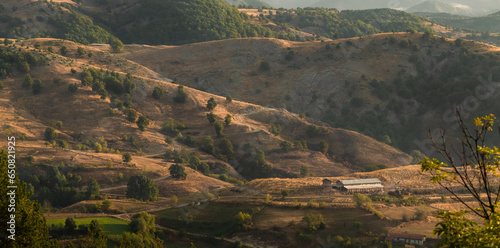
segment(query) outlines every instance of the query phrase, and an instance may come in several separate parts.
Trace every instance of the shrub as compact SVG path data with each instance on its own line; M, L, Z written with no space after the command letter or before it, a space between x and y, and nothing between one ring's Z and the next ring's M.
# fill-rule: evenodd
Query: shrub
M228 125L226 126L230 125L230 124L232 120L232 116L229 114L228 113L225 117L225 125Z
M319 151L324 154L326 154L328 151L329 146L327 142L323 140L319 143Z
M123 49L124 45L121 40L120 40L116 38L114 39L110 42L110 46L113 51L115 52L119 52Z
M184 91L184 87L183 85L179 85L178 87L178 91L176 96L174 97L174 101L178 103L184 103L186 102L188 98L188 94Z
M129 108L128 111L127 115L127 119L128 121L133 123L134 122L135 122L137 118L137 114L136 110Z
M184 166L183 166L179 164L174 164L170 166L169 171L172 177L175 178L179 179L184 180L187 178L187 174L186 174Z
M75 83L71 84L68 86L68 91L72 93L75 93L78 89L78 85Z
M57 77L53 79L53 83L58 85L62 83L63 81L61 78Z
M0 81L0 90L4 89L5 86L3 81Z
M283 151L287 151L292 147L292 143L286 140L284 142L283 140L280 144L280 146Z
M229 94L226 98L226 101L230 103L234 100L233 99Z
M309 168L305 166L301 166L300 171L300 175L303 177L307 177L309 174Z
M281 125L279 124L273 124L271 127L271 133L276 136L279 136L282 130Z
M44 134L45 140L50 141L54 140L56 139L58 135L55 131L55 129L51 127L47 127Z
M61 55L65 56L68 52L68 50L66 46L61 46L60 51Z
M216 133L218 137L222 137L223 135L224 126L223 125L221 122L215 122L214 125Z
M289 196L289 191L287 190L283 190L281 191L282 199L285 199L285 197Z
M212 97L208 100L207 105L207 109L211 111L212 110L217 106L217 104L214 98Z
M158 86L156 86L153 91L152 96L153 98L158 100L162 97L164 93L164 89L162 87Z
M264 203L269 204L270 204L272 200L272 196L269 194L267 194L264 200Z
M127 163L132 161L132 155L128 152L127 152L122 155L123 159L123 161Z
M186 146L194 147L196 146L196 142L194 138L192 137L194 136L188 135L184 138L184 144L188 145Z
M127 188L126 197L131 198L137 199L143 201L154 201L158 199L158 188L155 184L153 180L141 174L137 174L132 176L129 180L127 184Z
M270 66L269 62L265 61L262 61L260 64L259 69L260 71L265 72L270 71Z
M36 95L40 93L41 93L42 89L46 86L45 85L40 79L35 79L32 87L33 94Z
M207 136L202 140L201 145L202 143L201 148L204 152L211 154L214 154L215 152L215 148L213 139L209 136Z
M145 130L149 124L149 119L144 116L140 116L137 121L136 123L140 131L145 131Z
M33 80L29 74L26 74L26 76L24 78L22 85L23 88L31 88L33 84Z
M61 129L63 125L62 121L57 121L55 124L57 128L57 129Z
M79 57L83 57L84 53L85 55L85 51L82 47L78 47L77 50L77 56Z
M105 211L109 211L113 203L111 202L113 201L107 200L106 200L102 202L102 210Z
M216 120L217 116L212 112L211 112L207 114L207 118L210 123L214 123Z
M184 124L171 118L170 118L162 124L161 132L167 135L176 136L184 129L186 128Z

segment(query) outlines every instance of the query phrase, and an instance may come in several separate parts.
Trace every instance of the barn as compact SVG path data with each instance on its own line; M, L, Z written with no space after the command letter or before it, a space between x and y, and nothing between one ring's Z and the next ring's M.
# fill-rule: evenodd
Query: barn
M377 178L369 178L367 179L359 179L341 180L337 181L336 185L333 186L333 188L350 193L374 193L383 192L384 188L381 181Z

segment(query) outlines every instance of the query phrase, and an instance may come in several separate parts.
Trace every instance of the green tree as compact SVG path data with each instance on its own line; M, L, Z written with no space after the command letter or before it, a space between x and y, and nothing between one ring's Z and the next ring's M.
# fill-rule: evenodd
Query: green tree
M292 143L286 140L285 140L281 142L280 145L281 149L286 152L287 151L292 147Z
M71 234L75 231L77 227L76 223L73 218L67 217L65 221L65 225L64 228L66 232L66 233Z
M5 85L3 81L0 81L0 90L4 89Z
M78 85L75 83L71 84L68 86L68 91L72 93L75 93L78 89Z
M215 152L214 140L209 136L207 136L203 138L201 144L201 150L205 152L210 154L214 154Z
M122 155L123 159L124 162L127 163L132 161L132 155L128 152L127 152Z
M102 202L102 210L105 211L109 211L111 207L113 204L113 202L109 200L106 200Z
M87 234L85 237L86 242L88 246L88 247L97 248L106 248L107 246L107 236L105 235L103 227L99 224L97 220L92 220L90 224L87 228Z
M222 123L217 121L217 122L214 123L215 130L218 137L222 137L223 135L223 133L224 127Z
M59 128L59 130L62 129L63 124L62 121L57 121L55 124L58 130Z
M2 241L2 247L50 247L48 241L49 235L48 228L45 217L42 213L40 204L36 201L29 200L33 193L30 189L29 191L26 183L21 183L17 178L11 181L8 175L8 167L10 162L8 159L7 152L1 149L0 154L0 182L3 187L0 187L0 192L3 197L0 198L0 225L5 235ZM10 198L15 193L16 207L15 213L9 210ZM9 230L13 222L15 222L15 230ZM6 187L10 186L17 187L14 189ZM10 236L14 239L10 239L9 236L15 234L15 236ZM14 221L11 218L14 213Z
M42 89L46 86L45 85L40 79L35 79L32 87L33 94L36 95L40 93L41 93Z
M26 76L24 78L22 85L23 88L31 88L33 84L33 80L29 74L26 74Z
M129 180L127 184L127 188L126 197L131 198L137 199L143 201L156 201L158 198L158 188L155 184L153 180L141 174L137 174L132 176Z
M252 226L253 225L252 221L252 217L251 215L247 213L239 212L236 216L235 218L238 225L240 229L245 230L246 230Z
M92 147L95 152L97 153L101 152L103 148L101 144L97 142L94 142L93 145L93 147Z
M84 53L85 55L85 51L82 47L78 47L77 50L77 56L79 57L83 57Z
M431 174L430 182L439 185L450 193L452 198L458 201L468 209L459 212L449 211L450 212L440 211L438 215L441 220L433 232L441 237L441 246L452 247L494 247L500 245L500 238L498 234L500 230L500 187L494 183L500 177L498 173L500 162L500 150L496 147L488 147L488 137L493 128L496 117L492 114L474 119L472 128L465 123L460 113L457 109L457 118L461 136L457 139L451 139L442 131L438 138L429 134L434 148L444 160L444 162L426 157L420 162L422 171ZM469 212L475 214L485 222L482 226L464 216ZM465 191L469 194L459 194L458 190ZM475 201L465 200L471 196ZM461 187L454 186L459 184Z
M47 127L44 133L44 137L46 141L52 141L56 139L58 135L55 131L55 129L51 127Z
M187 178L187 174L186 174L184 166L183 166L179 164L174 164L170 166L169 171L172 177L179 179L184 180Z
M28 62L26 61L19 61L17 65L18 70L23 73L28 73L30 70L30 66Z
M178 201L178 197L175 195L174 194L171 198L172 203L175 205L177 205Z
M140 116L137 121L136 123L139 129L139 130L144 131L145 131L147 127L149 124L149 119L144 116Z
M132 217L131 221L129 225L133 233L143 234L145 236L154 237L155 235L156 230L155 225L155 218L153 215L149 214L146 212L142 211Z
M305 166L301 166L300 170L300 174L302 177L306 177L309 176L309 168Z
M228 113L225 117L225 124L226 126L230 125L230 124L232 121L232 116L229 114Z
M66 46L61 46L60 51L61 55L65 56L68 52L68 50Z
M91 178L88 182L87 186L86 195L87 199L91 199L96 197L100 195L100 189L97 181L93 178Z
M271 133L276 136L279 136L282 130L281 125L279 124L273 124L271 127Z
M152 96L153 98L158 100L162 97L164 93L164 89L162 87L158 86L156 86L153 90Z
M285 197L289 196L289 191L287 190L283 190L281 191L282 199L285 199Z
M226 100L229 104L230 103L234 100L233 99L229 94L227 97L226 95Z
M178 103L183 103L187 102L188 96L188 94L184 91L184 87L183 85L179 85L178 87L178 91L176 96L174 97L174 101Z
M268 61L262 61L260 64L259 69L260 71L265 72L270 71L270 65Z
M222 154L226 155L228 159L229 160L235 159L234 158L234 151L232 143L228 139L224 138L223 138L219 146Z
M137 119L137 111L131 108L129 108L128 111L127 116L127 120L130 122L135 122Z
M122 51L122 50L124 46L124 45L121 40L120 40L116 38L114 39L110 42L110 46L113 51L114 52L118 52Z
M216 120L217 116L212 112L208 113L207 114L207 119L208 119L210 123L214 123Z
M321 142L320 140L319 147L319 151L324 154L326 154L327 153L329 148L329 144L326 141L322 140Z
M212 97L208 100L207 105L207 109L211 111L217 106L217 103L213 97Z

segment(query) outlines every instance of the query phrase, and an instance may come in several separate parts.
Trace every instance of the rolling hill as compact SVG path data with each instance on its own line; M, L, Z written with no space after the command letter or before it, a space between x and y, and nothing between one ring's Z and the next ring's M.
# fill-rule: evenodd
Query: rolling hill
M409 153L416 149L426 153L430 152L427 141L427 130L439 127L450 127L455 104L462 104L492 74L493 83L498 77L498 48L484 44L461 40L453 41L420 34L397 33L393 34L382 34L354 39L341 39L330 42L300 43L270 39L230 40L195 44L187 46L127 47L123 56L155 70L165 76L183 81L188 86L220 95L228 94L238 99L266 106L276 107L322 120L334 127L341 127L360 131L381 141L389 142ZM484 113L499 113L498 107L490 97L478 102L477 116ZM269 69L261 70L261 64L269 64Z
M63 163L70 164L71 171L81 164L86 167L94 163L99 166L94 169L88 168L90 176L95 171L105 170L102 166L109 162L123 166L128 166L119 162L122 155L110 154L117 150L136 154L135 162L138 169L144 169L158 176L164 176L170 162L165 163L161 160L142 160L151 156L161 158L166 151L174 149L184 153L201 149L205 137L212 136L217 148L222 139L217 137L213 125L206 119L206 102L213 97L219 104L213 112L219 121L228 114L232 116L232 123L224 128L224 138L232 143L236 159L229 164L218 153L214 155L198 150L200 158L212 165L213 174L225 167L231 177L243 179L238 173L244 173L251 164L243 158L259 150L265 151L266 162L273 165L273 170L268 176L296 177L300 172L300 167L304 166L317 175L340 175L348 172L364 170L364 166L384 164L390 167L408 164L411 160L409 156L389 146L363 135L350 131L340 129L324 128L322 136L310 136L307 131L313 123L323 125L311 119L305 119L284 110L267 108L239 101L227 102L225 98L189 88L185 89L189 97L186 104L174 103L178 85L160 80L164 77L133 62L101 50L110 48L100 46L88 47L69 42L50 39L34 39L12 44L21 47L25 51L31 50L40 60L28 71L32 77L41 79L44 86L40 93L35 95L21 86L24 74L14 70L10 73L14 77L3 80L6 86L1 92L3 103L2 111L3 135L24 133L27 144L20 156L32 156L38 164L49 165ZM80 73L87 68L96 68L116 72L111 74L123 79L128 72L132 75L137 88L130 96L106 87L108 96L104 99L90 86L81 85ZM183 123L186 127L171 146L166 141L162 126L170 118ZM122 104L126 104L137 111L137 116L146 116L151 123L146 131L140 132L135 124L126 120L128 111ZM57 131L59 140L46 143L43 137L44 130L60 120L64 127ZM279 144L284 141L306 140L309 149L282 151ZM165 96L159 100L152 99L151 93L157 85L165 90ZM326 155L317 151L319 142L324 140L330 145ZM272 124L280 124L282 131L278 137L270 133ZM52 46L57 52L62 45L70 51L63 56L47 50ZM93 153L96 142L101 144L106 153ZM76 93L69 92L68 88L72 83L78 86ZM78 47L84 48L86 56L79 56L76 52ZM189 136L196 144L187 145L185 140ZM107 173L97 177L105 181ZM42 50L32 50L35 45ZM77 74L72 74L70 69L75 69ZM87 56L91 51L93 55L91 59ZM135 142L129 141L132 136Z

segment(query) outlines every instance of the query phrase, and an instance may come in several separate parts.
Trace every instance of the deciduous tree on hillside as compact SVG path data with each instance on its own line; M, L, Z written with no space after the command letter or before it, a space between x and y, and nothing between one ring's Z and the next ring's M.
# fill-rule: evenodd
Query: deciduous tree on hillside
M496 147L488 147L488 137L493 129L496 117L492 115L475 118L473 127L468 126L463 119L459 111L457 109L457 119L461 136L457 139L448 139L443 130L437 138L429 133L433 146L443 159L443 161L426 157L420 162L422 171L431 174L431 182L439 185L450 193L454 199L460 202L468 210L456 211L441 211L437 216L442 219L433 232L441 237L440 245L448 247L500 247L500 211L499 207L500 201L500 186L498 182L500 166L500 149ZM481 227L477 222L464 217L469 212L476 215L485 221ZM459 190L465 190L468 194L460 194ZM466 199L472 197L473 201Z
M137 199L143 201L156 201L158 198L158 188L155 184L153 180L141 174L137 174L132 176L129 180L127 184L127 188L126 197L131 198Z

